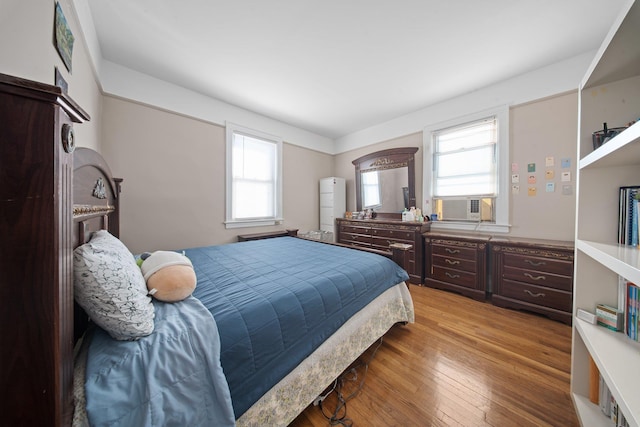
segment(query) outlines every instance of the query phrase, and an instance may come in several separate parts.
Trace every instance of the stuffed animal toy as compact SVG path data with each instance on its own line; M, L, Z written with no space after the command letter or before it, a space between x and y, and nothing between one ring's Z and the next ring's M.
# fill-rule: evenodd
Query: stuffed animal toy
M183 300L192 294L196 286L197 280L191 261L184 255L176 252L168 251L155 251L157 252L141 254L142 261L140 265L150 295L159 300L165 302L175 302Z

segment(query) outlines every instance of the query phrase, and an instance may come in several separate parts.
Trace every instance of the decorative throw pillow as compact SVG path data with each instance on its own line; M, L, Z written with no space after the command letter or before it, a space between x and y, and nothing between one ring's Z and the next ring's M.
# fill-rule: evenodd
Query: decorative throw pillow
M148 295L145 280L132 254L121 241L105 230L95 232L90 241L74 249L74 292L76 301L87 313L92 320L117 340L133 340L151 333L154 327L154 307L151 299Z

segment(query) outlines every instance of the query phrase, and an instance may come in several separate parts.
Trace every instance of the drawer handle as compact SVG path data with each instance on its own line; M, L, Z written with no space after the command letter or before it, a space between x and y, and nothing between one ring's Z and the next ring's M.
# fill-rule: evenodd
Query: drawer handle
M525 259L524 262L536 267L538 266L545 265L546 265L546 262L543 261L537 262L527 259Z
M538 276L534 276L528 273L524 273L525 276L530 278L534 280L546 280L546 277L542 275Z
M447 258L446 260L445 258L445 262L451 265L455 265L460 264L460 261L456 260L451 260Z
M453 279L460 278L460 275L454 274L450 274L449 272L445 272L445 275L448 276L448 277Z
M528 294L533 297L537 298L538 297L545 297L545 294L543 293L534 293L527 289L524 289L524 292Z
M460 250L456 249L445 248L445 251L451 254L455 254L460 253Z

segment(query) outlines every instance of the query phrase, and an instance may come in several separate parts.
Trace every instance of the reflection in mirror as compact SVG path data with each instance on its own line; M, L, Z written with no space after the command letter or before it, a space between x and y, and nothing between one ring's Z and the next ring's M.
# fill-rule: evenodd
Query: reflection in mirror
M377 211L394 213L393 212L401 213L405 208L409 208L409 199L408 176L406 167L374 171L369 171L361 173L362 183L363 209L373 209Z
M370 209L380 215L388 214L387 218L401 218L401 214L404 209L415 205L415 162L414 155L418 147L406 147L384 150L366 155L353 161L356 171L356 207L358 211Z

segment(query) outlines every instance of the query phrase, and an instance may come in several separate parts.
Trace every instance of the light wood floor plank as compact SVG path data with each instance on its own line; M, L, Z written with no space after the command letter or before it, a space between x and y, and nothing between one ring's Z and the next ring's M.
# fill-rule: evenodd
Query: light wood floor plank
M532 314L505 309L454 294L429 288L411 286L416 312L416 324L394 326L384 337L382 344L369 365L363 388L355 398L347 402L347 415L355 426L379 427L394 426L476 426L480 427L521 426L578 426L569 392L570 368L571 330L569 326ZM289 427L322 427L330 425L318 407L309 406ZM333 394L324 404L325 410L335 408L335 398ZM375 345L363 354L360 360L369 360ZM357 382L345 385L345 395L353 391ZM360 367L358 381L365 370Z

